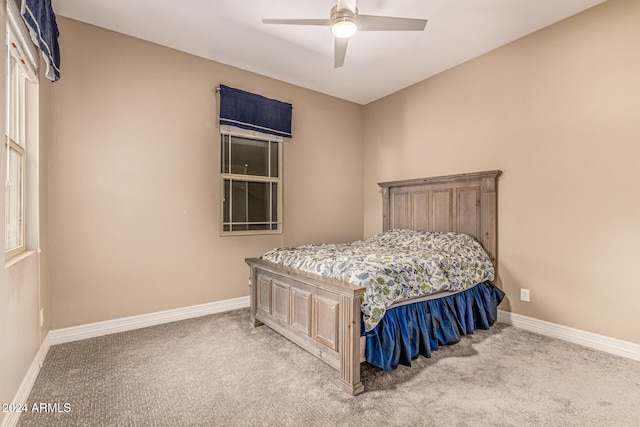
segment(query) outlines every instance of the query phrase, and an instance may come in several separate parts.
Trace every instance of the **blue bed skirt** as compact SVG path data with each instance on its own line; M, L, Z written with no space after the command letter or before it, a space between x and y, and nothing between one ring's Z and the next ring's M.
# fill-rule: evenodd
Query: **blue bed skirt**
M420 355L431 357L431 351L437 350L438 346L458 343L463 335L473 334L475 329L488 329L497 320L497 308L505 294L498 288L489 282L483 282L465 291L441 298L404 305L387 310L380 322L372 331L363 334L366 338L366 361L386 371L394 370L399 364L410 366L412 360Z

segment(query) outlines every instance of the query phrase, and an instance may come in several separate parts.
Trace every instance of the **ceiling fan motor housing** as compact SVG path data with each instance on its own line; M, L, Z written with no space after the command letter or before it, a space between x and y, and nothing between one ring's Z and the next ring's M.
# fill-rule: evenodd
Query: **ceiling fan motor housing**
M336 4L332 9L330 14L331 30L336 37L345 38L351 37L357 30L357 10L354 12L348 9L344 9L338 10Z

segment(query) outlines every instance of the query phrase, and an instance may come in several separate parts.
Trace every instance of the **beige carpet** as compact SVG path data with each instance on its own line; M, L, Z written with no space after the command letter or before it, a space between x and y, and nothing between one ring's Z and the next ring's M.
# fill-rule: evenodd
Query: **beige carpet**
M388 374L363 364L364 394L354 397L344 394L334 383L337 372L266 327L250 328L248 309L219 314L60 345L52 347L29 398L28 405L47 403L58 412L24 412L19 425L26 426L362 426L369 425L430 426L640 426L640 363L523 331L497 323L490 331L480 331L454 346L441 347L430 359L419 357L411 368L402 367Z

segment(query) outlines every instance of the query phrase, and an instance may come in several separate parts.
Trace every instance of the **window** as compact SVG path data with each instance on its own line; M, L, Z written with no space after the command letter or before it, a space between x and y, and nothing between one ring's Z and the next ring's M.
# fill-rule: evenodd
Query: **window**
M25 250L26 243L26 221L25 195L28 190L27 182L29 178L27 167L28 159L28 150L35 135L33 128L35 121L29 119L37 115L37 86L31 81L38 82L32 63L33 55L29 50L33 47L25 45L24 36L19 38L14 30L16 20L9 7L8 13L12 25L7 24L7 50L6 99L6 164L5 195L5 257L9 258ZM29 52L29 57L24 53Z
M222 234L261 234L281 232L281 204L282 196L281 163L281 151L282 138L228 127L221 126L221 144L222 202Z

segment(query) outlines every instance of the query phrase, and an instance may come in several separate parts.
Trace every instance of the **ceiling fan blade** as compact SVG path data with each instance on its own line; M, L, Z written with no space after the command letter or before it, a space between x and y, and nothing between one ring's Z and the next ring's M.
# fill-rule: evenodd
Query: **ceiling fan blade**
M348 38L343 38L335 37L334 50L334 68L339 68L343 66L346 54L346 51L348 43Z
M262 19L262 24L272 24L295 25L309 25L330 26L330 19Z
M357 21L358 31L423 31L427 23L427 20L408 18L402 18L378 16L362 15L358 15Z

